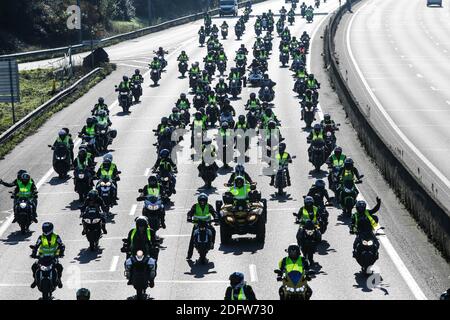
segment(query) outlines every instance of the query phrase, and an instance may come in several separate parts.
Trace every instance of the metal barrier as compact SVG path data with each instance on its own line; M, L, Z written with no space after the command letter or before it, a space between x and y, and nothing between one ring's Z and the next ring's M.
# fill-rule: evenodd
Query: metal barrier
M346 11L346 7L342 7L331 16L324 34L324 64L328 71L331 83L337 94L359 137L367 152L374 160L386 179L404 204L428 235L448 258L450 257L450 192L443 182L428 169L426 165L420 161L415 153L402 143L401 139L395 132L386 119L382 119L380 114L375 117L377 107L362 106L354 96L346 79L342 74L335 55L335 44L334 39L339 22ZM353 4L362 0L354 0ZM416 168L422 168L418 173Z
M0 145L4 143L8 140L18 131L31 121L33 120L58 102L78 89L78 87L102 70L102 68L98 67L90 72L66 89L62 91L40 106L33 111L17 122L2 134L0 136Z

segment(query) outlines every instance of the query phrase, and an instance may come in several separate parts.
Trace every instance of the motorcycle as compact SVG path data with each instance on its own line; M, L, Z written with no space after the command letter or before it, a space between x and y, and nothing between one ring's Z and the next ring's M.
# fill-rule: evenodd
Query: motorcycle
M206 256L211 247L212 241L212 236L211 232L208 228L208 222L204 220L198 220L194 229L194 235L193 233L194 241L194 245L199 255L199 260L200 264L204 265L208 263ZM189 218L188 222L193 222L193 220Z
M320 167L324 164L326 160L325 153L325 142L322 138L318 140L310 142L312 143L311 156L310 162L312 163L314 167L316 172L320 172Z
M267 87L262 87L259 91L258 95L260 100L263 102L269 102L273 101L274 97L274 95L271 91L269 87L265 86Z
M101 223L102 223L101 218L98 217L99 213L95 207L88 207L85 211L82 216L82 222L85 228L86 236L89 243L89 248L92 252L98 249L98 245L102 234L102 230Z
M112 142L112 141L117 135L117 131L115 130L110 130L107 124L97 124L97 139L96 137L97 147L99 152L106 152L108 151L108 147Z
M303 97L303 96L306 91L306 83L304 79L305 78L298 77L294 85L293 91L296 93L297 93L298 97Z
M233 117L232 113L228 111L223 111L225 112L221 112L219 119L220 124L224 123L222 122L227 122L229 126L229 128L234 128L235 122L233 118Z
M203 47L205 42L205 38L206 38L204 33L200 33L202 34L199 34L199 41L200 47Z
M315 118L315 113L316 109L312 103L310 102L306 102L304 106L304 116L303 114L305 125L306 123L306 128L311 128L311 125Z
M315 0L315 7L318 8L319 8L320 4L320 0Z
M339 195L340 205L343 211L343 214L349 216L350 218L352 210L356 202L356 198L359 193L353 180L344 180L339 190ZM360 183L358 180L356 183Z
M220 76L223 76L227 66L225 61L220 60L217 64L217 68L220 74Z
M143 216L147 217L150 228L156 233L161 227L161 222L162 216L165 212L164 206L160 197L157 197L153 195L148 195L144 197L138 197L137 201L144 201L144 205L142 211ZM142 188L138 191L142 193Z
M211 78L215 73L216 69L216 64L213 62L210 61L205 64L205 71L206 69L208 73Z
M312 229L305 226L301 226L298 231L296 236L298 245L300 247L304 257L307 259L309 264L313 266L314 258L314 253L316 252L317 246L321 241L321 234L315 225Z
M335 144L335 140L332 133L329 131L325 133L325 150L326 158L328 158L329 157L336 146Z
M188 66L186 62L184 61L180 61L178 65L178 69L180 73L183 78L185 77L185 74L188 70Z
M309 13L311 14L306 14L306 19L307 23L312 23L313 21L313 13Z
M246 119L249 126L249 128L254 129L258 126L258 124L260 116L259 111L258 113L255 109L251 109L247 112L246 117Z
M277 194L278 196L282 196L286 194L283 189L287 187L287 175L286 169L287 171L287 166L280 166L278 169L274 179L274 187L278 189Z
M129 113L129 109L131 105L131 98L132 100L130 93L126 91L119 91L119 95L118 98L119 104L122 108L124 113ZM117 86L116 87L117 89Z
M378 246L376 246L374 239L373 241L374 235L369 234L365 235L359 234L360 240L356 246L353 252L353 256L358 263L361 267L363 273L367 273L369 267L375 264L379 257Z
M131 84L131 91L132 95L134 98L134 102L137 103L139 102L140 96L142 96L142 90L141 83L138 81L133 81Z
M255 25L255 32L256 36L260 37L259 36L261 35L262 31L262 30L261 26Z
M191 74L189 78L189 85L192 90L196 90L195 89L197 86L199 79L198 80L198 75L194 74Z
M227 38L228 34L228 28L224 27L222 27L221 30L221 35L224 40Z
M239 73L242 75L244 75L246 70L245 71L246 67L246 59L239 59L237 60L236 61L236 68L238 68Z
M309 286L307 282L311 280L309 274L305 274L295 270L286 273L279 270L273 270L278 276L277 281L282 281L282 285L281 289L282 293L280 296L280 300L309 300L311 295L312 295L312 291Z
M21 231L22 234L25 234L29 232L29 226L30 226L32 222L32 218L34 211L35 210L34 205L30 199L26 198L17 198L16 200L15 198L14 211L18 225L19 224Z
M256 68L252 68L248 76L248 79L250 83L253 87L259 87L261 82L264 78L263 72L260 69Z
M213 105L209 104L206 108L207 119L206 123L207 127L214 128L219 117L219 112L220 114L219 108L215 105Z
M157 86L160 79L161 79L160 70L156 69L152 69L151 72L151 79L153 82L155 87L156 86Z
M131 277L130 281L136 291L136 300L144 300L148 299L148 294L147 296L146 291L149 286L150 280L156 278L156 263L155 259L149 257L150 261L150 265L146 264L145 267L134 268L134 269L130 276L127 269L125 272L126 278ZM136 261L142 261L142 259L136 257ZM149 271L148 266L150 269Z
M217 177L218 166L217 165L215 161L213 163L209 163L209 162L204 161L198 166L199 174L199 175L205 183L206 188L211 188L212 184L212 183Z
M239 81L235 79L231 79L229 85L229 91L233 98L233 99L237 99L237 97L241 92L241 90L240 81Z
M293 15L289 15L288 20L289 24L292 26L295 21L295 16Z
M198 111L200 108L204 108L206 104L206 99L204 95L198 93L194 96L193 100L193 104L194 108Z
M110 179L106 177L105 177L98 181L98 182L96 186L96 190L97 190L100 197L101 197L105 204L108 210L108 214L110 208L113 207L112 202L113 204L114 197L115 195L113 191L113 188L115 188L115 182Z
M289 62L289 53L287 52L283 52L281 53L280 54L280 59L279 57L281 64L282 62L282 67L285 67Z
M167 204L170 203L170 197L172 194L173 187L173 183L172 179L176 180L174 176L171 172L159 170L157 174L158 181L160 185L161 189L161 197L163 204Z
M235 29L235 33L237 40L241 40L241 38L243 34L242 30L241 28L236 26Z
M78 193L79 197L79 202L83 202L86 197L88 193L92 188L93 186L92 177L91 173L88 168L85 168L81 169L77 167L74 170L74 179L75 191Z
M57 263L57 258L49 256L46 256L38 258L38 267L35 276L37 284L37 287L42 294L42 300L49 300L53 299L52 294L56 289L58 281L58 274L55 268L55 264ZM33 249L36 247L30 244L30 248Z
M57 143L54 147L50 145L49 146L53 151L54 149L53 158L53 167L55 171L58 175L60 179L67 177L67 174L71 167L71 162L70 153L66 145L62 143Z

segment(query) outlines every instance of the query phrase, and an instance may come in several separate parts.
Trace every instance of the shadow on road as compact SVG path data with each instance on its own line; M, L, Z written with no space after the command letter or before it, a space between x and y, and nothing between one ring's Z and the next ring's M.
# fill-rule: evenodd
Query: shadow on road
M294 200L293 199L289 193L286 193L282 195L278 195L278 193L276 192L272 194L271 193L269 201L277 201L281 203L284 203L290 200Z
M258 243L255 238L245 237L238 237L240 238L233 239L231 244L220 244L219 251L221 251L225 254L233 253L233 255L241 255L246 252L253 254L260 250L264 249L264 243Z
M69 175L62 179L61 179L58 177L52 177L48 183L53 186L63 184L70 180L72 177Z
M358 272L354 274L355 276L356 285L353 285L354 288L359 289L364 292L371 292L375 289L381 290L384 294L385 295L389 295L389 293L387 289L388 285L382 283L383 279L379 273L371 274L373 275L368 275L362 272Z
M101 257L101 255L103 251L103 248L99 247L96 251L92 251L88 248L81 249L77 257L74 258L74 260L79 262L81 264L85 264L90 262L94 260L98 262ZM89 244L86 239L86 245L90 245Z
M210 271L210 270L215 268L214 262L209 261L207 264L203 265L198 262L198 260L195 261L189 260L187 262L191 270L190 272L186 272L183 274L189 275L193 275L195 279L196 278L203 278L205 275L210 274L215 274L218 272L216 271Z
M322 255L326 255L330 252L337 252L335 249L331 248L330 249L330 244L325 240L323 240L318 244L317 249L317 254Z
M21 242L27 241L31 241L29 238L33 235L34 231L31 231L25 234L22 234L21 231L14 231L7 236L6 239L0 239L0 243L1 242L6 245L16 245Z
M319 172L315 171L315 169L311 170L309 172L310 177L317 179L322 179L326 177L327 177L328 172L326 171L320 170Z

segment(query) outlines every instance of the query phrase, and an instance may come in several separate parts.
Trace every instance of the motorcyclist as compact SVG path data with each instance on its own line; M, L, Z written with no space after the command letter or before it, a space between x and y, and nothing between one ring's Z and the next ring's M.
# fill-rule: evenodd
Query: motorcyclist
M25 170L19 170L17 176L16 180L10 183L4 181L0 179L0 184L10 188L15 187L14 194L14 208L16 205L16 201L21 198L25 198L29 199L33 207L32 214L32 218L31 218L33 222L38 223L37 218L37 195L38 193L36 185L34 181L30 176ZM17 217L14 209L14 218L12 222L13 223L17 222Z
M76 293L76 300L90 300L90 291L88 289L84 288L80 288Z
M170 153L168 149L164 149L160 151L159 156L155 164L152 168L153 172L164 170L164 172L168 172L170 174L171 178L171 182L172 188L171 193L176 194L175 184L176 182L174 174L178 173L176 164L174 163L170 157Z
M215 90L217 94L222 94L227 93L229 89L227 83L226 85L225 79L221 77L220 79L219 77L219 81L216 85Z
M288 167L288 163L292 163L292 159L289 153L286 152L286 144L284 143L280 143L279 146L279 151L276 155L275 158L276 162L279 167L283 167L283 165L286 169L286 173L287 185L291 186L290 174L289 173ZM273 186L275 178L275 174L271 176L271 180L270 185Z
M302 42L306 42L309 43L310 39L310 37L306 31L303 31L302 35L301 35L300 39Z
M250 186L245 180L243 176L237 176L234 181L234 185L230 187L229 191L233 197L234 200L248 200L250 191L251 191Z
M186 64L189 60L189 58L185 51L186 50L182 50L181 54L177 57L177 61L182 62L186 62Z
M331 201L328 192L325 187L325 182L321 179L317 179L313 185L310 188L307 194L307 196L315 197L313 196L318 195L319 195L320 203L321 201L320 206L324 205L323 199L325 198L328 203L332 202ZM318 205L320 204L315 203Z
M378 197L376 197L377 204L371 209L367 209L367 205L365 201L361 200L357 201L355 207L356 211L352 215L351 219L350 232L352 234L358 234L360 225L358 224L364 216L369 222L371 226L372 230L376 231L379 227L378 222L378 217L374 215L379 211L381 204L381 199Z
M208 203L208 196L202 192L197 199L197 203L193 205L187 214L187 220L195 222L192 231L188 251L186 259L190 260L192 257L194 245L194 233L196 226L196 222L200 220L210 222L217 219L217 214L213 206ZM212 224L208 222L207 227L211 232L211 236L212 240L210 249L213 249L215 241L216 231Z
M353 159L351 158L346 158L344 161L344 165L340 170L338 174L341 183L345 180L352 180L356 177L357 180L361 180L362 177L357 169L354 165Z
M144 255L148 255L157 261L159 250L157 246L158 244L156 236L154 231L149 226L147 218L144 216L138 216L135 221L136 225L135 228L131 229L128 234L126 244L122 251L127 253L127 258L131 256L135 256L138 250L143 250Z
M249 144L250 140L248 135L245 135L245 134L249 128L249 125L246 119L245 115L239 115L238 120L235 124L234 131L235 129L235 143L237 148L238 146L238 138L243 138L239 135L242 133L238 131L239 129L243 131L244 135L245 143L244 148L245 146L245 151L249 148Z
M108 114L104 110L100 110L97 114L96 119L97 125L106 125L104 126L109 127L113 124L112 123L109 118Z
M246 55L248 54L248 51L246 47L245 48L245 44L241 44L241 45L237 52Z
M311 220L317 227L319 224L320 215L322 214L322 210L321 208L314 205L314 199L310 196L306 196L304 199L304 206L302 206L299 210L297 214L295 214L300 225L304 225L304 224L307 220Z
M194 76L199 76L201 72L199 67L199 63L198 62L194 62L196 63L191 64L191 67L189 71L189 75L191 76L196 75Z
M223 103L222 107L220 111L221 111L221 113L229 112L232 116L235 116L236 114L236 112L234 108L231 104L231 101L229 99L225 99Z
M94 172L95 164L92 155L91 155L87 152L86 148L80 148L77 156L74 160L73 163L73 167L78 169L83 170L87 168L94 177Z
M241 75L238 69L239 68L233 67L235 68L231 68L231 71L229 75L228 80L237 80L237 81L240 87L241 85Z
M214 34L218 34L219 30L219 29L216 24L213 24L212 28L211 26L211 33Z
M114 90L116 91L123 92L127 92L129 94L131 89L130 86L130 82L128 76L124 75L122 79L123 79L119 84L119 86Z
M175 104L178 109L181 110L189 110L190 106L190 102L188 98L187 98L185 93L181 93L180 96L180 97Z
M201 26L198 32L198 34L199 36L204 35L206 35L206 32L204 26Z
M282 15L286 15L287 11L285 7L283 5L282 7L279 11L280 14Z
M157 135L163 134L166 128L170 128L169 120L168 117L162 117L160 123L158 125L156 130L154 130L156 136Z
M97 218L101 219L101 227L104 234L107 234L105 213L109 212L104 202L96 190L90 190L83 204L80 208L81 212L82 224L83 226L82 235L86 235L86 225L83 219L88 217L93 219ZM87 208L96 208L94 216Z
M257 59L253 59L251 65L250 63L249 68L253 70L258 69L262 68L261 67L261 66L258 60Z
M307 89L314 90L316 90L320 88L320 83L315 79L314 74L310 73L308 76L308 80L306 81Z
M216 59L217 57L217 63L222 61L223 62L224 62L226 66L227 59L228 60L226 55L223 49L221 49L218 53Z
M207 95L207 103L211 105L217 105L218 101L217 103L217 98L215 94L214 90L210 90Z
M74 143L70 134L67 128L64 128L58 131L58 137L55 141L53 145L53 149L56 145L60 144L64 144L69 151L70 155L70 160L71 162L73 158L74 160L74 153L73 151L74 147ZM105 111L100 111L103 112Z
M342 148L338 146L336 146L334 150L333 155L332 153L328 159L327 158L327 163L332 170L337 167L343 167L346 157L346 155L342 153Z
M310 143L308 150L309 159L311 159L312 149L313 143L319 140L324 140L324 134L321 126L319 125L321 124L316 123L313 128L313 129L310 133L307 138L307 142Z
M215 64L216 60L216 56L215 52L211 51L209 52L208 52L206 56L203 60L205 63L209 63L210 62L214 64Z
M316 102L314 101L313 94L311 90L307 89L302 97L301 104L301 120L303 120L305 115L305 110L306 108L310 108L312 109L314 113L315 111ZM322 126L322 130L323 132L323 128Z
M172 108L172 112L169 116L169 122L171 126L175 127L180 126L182 122L180 110L176 107L174 107Z
M54 261L55 269L58 274L57 286L60 288L64 287L61 280L63 268L61 264L58 262L57 257L64 257L65 246L62 241L59 235L53 232L54 227L52 223L48 222L44 222L42 226L42 230L43 234L38 238L32 252L31 257L40 259L44 257L51 257L55 259ZM31 267L34 279L31 285L31 288L35 288L37 284L37 280L35 277L39 266L37 260Z
M249 99L246 104L245 107L246 110L253 110L260 111L261 109L261 103L254 92L253 91L250 95Z
M149 280L148 284L150 288L154 288L154 280L156 276L156 270L155 268L156 264L156 260L147 255L144 255L144 252L142 250L138 250L135 255L130 256L125 262L126 276L128 280L127 285L132 285L133 273L137 270L142 270L149 275Z
M273 112L271 108L266 108L264 111L264 112L261 117L261 127L266 129L267 128L270 121L273 121L277 124L275 125L279 125L279 121L276 116Z
M86 125L84 126L80 132L79 136L85 136L91 139L94 138L98 130L97 127L97 123L96 118L92 117L90 117L86 119Z
M161 63L158 58L158 57L154 56L152 61L149 65L149 68L152 70L156 70L160 76L162 65L161 67Z
M295 75L297 79L298 78L301 78L306 81L306 80L308 76L308 74L304 66L300 66L297 70Z
M207 71L208 70L203 70L200 78L199 79L199 83L201 83L203 87L204 90L205 88L205 87L211 83L211 78Z
M93 109L91 111L92 115L96 115L96 113L100 110L105 110L109 115L109 110L107 105L104 103L104 99L103 97L99 97L98 99L98 103L95 104Z
M321 120L320 124L325 132L327 132L329 131L333 133L338 129L335 122L331 118L330 114L326 113L325 115L324 113L324 118L325 119Z
M290 42L290 50L293 51L298 48L299 48L299 44L300 45L296 37L294 36L293 36Z
M281 272L279 274L277 278L278 282L282 280L282 273L288 273L292 271L298 271L304 275L306 274L309 269L309 265L306 259L303 258L300 253L300 247L295 243L291 243L285 251L289 254L279 261L278 267ZM308 300L311 297L312 293L311 287L307 286L307 290L305 294ZM284 294L283 289L283 285L279 290L279 294L282 299Z
M227 287L225 294L224 300L247 300L252 301L257 300L254 292L251 286L246 284L244 280L244 275L239 272L233 272L229 278L230 282L230 286Z
M264 74L264 78L261 82L261 88L268 87L272 95L275 94L275 90L274 92L273 88L276 84L276 82L275 82L270 79L268 74Z
M112 155L108 153L108 154L104 155L103 159L103 163L102 163L97 171L96 176L99 179L108 178L109 180L110 178L113 183L113 185L111 189L113 193L112 196L113 200L112 205L117 205L117 200L120 200L117 196L117 182L121 180L119 176L120 172L117 167L117 166L114 162L113 164L113 159Z
M250 176L245 170L245 168L242 164L238 164L235 166L235 170L231 175L227 183L229 185L227 186L232 186L235 182L237 177L242 177L245 179L245 183L249 184L253 184L253 181Z
M140 84L144 82L144 78L143 77L140 73L140 70L139 69L135 69L135 73L133 74L131 78L131 82Z

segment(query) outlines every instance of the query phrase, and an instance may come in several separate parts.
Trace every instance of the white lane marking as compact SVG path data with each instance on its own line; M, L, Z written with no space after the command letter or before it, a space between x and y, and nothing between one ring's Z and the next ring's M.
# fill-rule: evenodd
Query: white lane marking
M430 88L432 89L430 90L437 91L439 90L434 87L432 85Z
M256 265L252 264L249 265L250 277L250 281L253 282L258 282L258 278L256 269Z
M450 105L450 100L447 100L446 103Z
M134 216L137 208L137 204L133 204L130 210L129 214L130 216Z
M112 260L111 265L109 271L112 272L116 271L119 260L119 256L114 256Z
M400 137L402 137L404 140L419 157L421 157L424 162L429 163L432 170L434 170L442 176L446 180L446 184L450 186L449 182L420 152L406 137L399 129L395 123L386 112L381 104L370 88L361 71L353 54L350 39L350 31L355 18L360 11L367 6L367 3L360 7L353 15L347 28L346 37L346 42L348 53L359 76L366 89L377 106ZM380 241L387 252L402 277L417 300L426 300L427 298L417 283L408 270L392 245L387 237L385 236ZM361 197L362 199L362 194L360 192Z
M144 176L148 177L150 172L150 169L152 168L146 168L145 173L144 171Z
M130 67L135 68L141 68L144 66L140 65L134 65L121 63L117 63L117 65L122 66Z
M415 75L420 78L423 78L423 75L419 74Z

